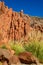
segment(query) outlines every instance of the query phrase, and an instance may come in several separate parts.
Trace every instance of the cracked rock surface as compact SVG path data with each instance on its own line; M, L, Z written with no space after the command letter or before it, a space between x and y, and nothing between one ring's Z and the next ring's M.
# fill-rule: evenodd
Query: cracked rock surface
M42 33L43 31L43 17L42 19L37 17L32 17L24 14L22 10L20 12L16 12L11 9L13 8L8 9L8 7L4 5L4 2L0 2L0 42L3 43L3 42L6 43L10 40L14 40L12 41L17 40L21 40L22 38L27 41L28 39L28 32L29 34L32 29L33 28L41 31ZM3 35L3 33L4 33L4 34Z
M24 15L22 11L20 13L14 12L16 11L13 12L12 8L8 9L8 7L4 5L4 2L0 2L0 40L1 42L5 42L6 44L7 41L12 39L13 40L21 40L19 39L24 38L24 40L27 40L28 38L28 33L30 30L30 26L29 25L30 21L30 17L28 15L28 17ZM3 33L4 33L4 34L3 35Z

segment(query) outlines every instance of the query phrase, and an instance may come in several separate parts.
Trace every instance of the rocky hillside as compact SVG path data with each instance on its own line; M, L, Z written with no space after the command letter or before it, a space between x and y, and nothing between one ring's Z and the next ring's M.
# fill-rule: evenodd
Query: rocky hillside
M31 27L36 28L34 29L40 30L43 34L43 18L33 17L31 17L31 22L30 23Z
M34 30L34 28L41 31L42 33L43 31L43 19L35 17L31 17L22 13L24 12L21 10L20 12L16 12L11 9L13 8L8 9L8 7L4 5L4 2L0 2L0 41L1 43L5 43L9 41L7 40L19 40L23 38L25 40L29 39L28 38L28 33L30 33L33 28Z

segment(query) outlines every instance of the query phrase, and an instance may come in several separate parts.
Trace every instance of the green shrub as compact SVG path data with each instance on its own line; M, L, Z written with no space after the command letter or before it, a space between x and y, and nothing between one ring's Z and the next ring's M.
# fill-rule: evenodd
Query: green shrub
M11 49L13 49L14 50L16 54L18 54L25 51L24 47L19 43L17 42L12 42L10 43Z
M13 49L14 50L16 54L18 54L22 52L26 51L30 52L35 56L42 62L43 62L43 41L39 41L33 40L31 41L26 43L25 45L25 42L23 46L22 43L11 41L9 43L11 47L11 49Z
M32 52L33 55L34 53L35 57L37 53L36 53L39 45L37 44L35 43L37 42L35 42L31 41L33 42L28 42L28 44L26 45L24 45L25 50L31 52Z
M28 42L28 44L24 45L25 50L29 52L32 52L33 55L37 57L40 61L43 61L43 42L35 41L30 41L32 42Z
M3 44L0 48L5 49L7 49L5 45Z
M38 58L39 58L40 62L43 62L43 40L41 43L40 41L40 46Z

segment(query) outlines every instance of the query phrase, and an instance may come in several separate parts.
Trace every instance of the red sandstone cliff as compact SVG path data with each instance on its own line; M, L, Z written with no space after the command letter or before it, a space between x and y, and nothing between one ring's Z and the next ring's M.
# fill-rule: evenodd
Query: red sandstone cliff
M21 13L13 12L11 8L9 10L7 6L5 6L3 2L0 2L0 40L1 42L5 42L5 43L9 40L21 40L19 39L24 38L24 40L27 40L28 38L28 33L30 30L30 24L29 26L30 21L30 17L28 15L28 17L23 14L23 11L19 12Z
M30 33L30 31L34 28L41 31L42 33L43 31L43 19L35 17L31 17L27 15L23 14L23 10L22 9L19 13L12 10L12 8L8 9L8 7L4 5L4 2L0 2L0 41L1 43L5 43L9 41L10 40L19 40L23 38L24 40L28 40L28 33Z

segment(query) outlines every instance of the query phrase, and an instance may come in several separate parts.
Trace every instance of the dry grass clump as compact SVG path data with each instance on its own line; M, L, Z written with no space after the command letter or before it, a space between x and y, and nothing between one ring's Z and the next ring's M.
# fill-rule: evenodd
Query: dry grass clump
M33 41L31 40L38 41L43 41L43 33L42 33L38 30L37 32L34 28L29 34L28 37L29 35L29 40L27 41Z

